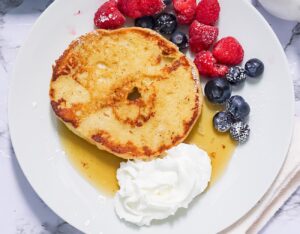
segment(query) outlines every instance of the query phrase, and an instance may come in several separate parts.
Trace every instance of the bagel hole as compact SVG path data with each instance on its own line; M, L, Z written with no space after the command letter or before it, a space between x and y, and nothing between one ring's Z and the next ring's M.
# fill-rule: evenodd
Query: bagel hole
M134 87L130 93L128 94L127 99L133 101L138 99L142 96L141 95L137 87Z

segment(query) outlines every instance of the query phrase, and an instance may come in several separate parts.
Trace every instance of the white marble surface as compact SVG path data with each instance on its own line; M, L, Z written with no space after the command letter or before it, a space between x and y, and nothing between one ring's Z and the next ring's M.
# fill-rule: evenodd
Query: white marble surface
M11 145L7 122L7 96L10 78L10 74L18 49L25 39L28 34L33 23L43 11L53 0L0 0L0 179L0 185L1 189L0 196L0 233L10 234L15 233L21 234L53 233L61 234L80 233L52 212L43 202L33 190L23 174L17 162ZM261 12L272 27L279 38L286 52L289 62L291 71L294 81L295 88L296 114L300 116L300 24L281 20L270 15L258 4L254 1L256 8ZM260 233L265 234L287 233L292 234L300 233L300 187Z

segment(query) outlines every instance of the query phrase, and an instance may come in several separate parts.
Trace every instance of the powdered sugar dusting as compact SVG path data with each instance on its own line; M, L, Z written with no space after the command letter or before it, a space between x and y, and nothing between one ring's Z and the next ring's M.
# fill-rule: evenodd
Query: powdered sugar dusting
M115 15L111 13L107 15L103 14L101 14L98 20L99 22L103 23L110 20L115 20L117 18L116 15Z
M107 21L109 21L109 17L105 15L100 15L99 19L97 20L103 23Z

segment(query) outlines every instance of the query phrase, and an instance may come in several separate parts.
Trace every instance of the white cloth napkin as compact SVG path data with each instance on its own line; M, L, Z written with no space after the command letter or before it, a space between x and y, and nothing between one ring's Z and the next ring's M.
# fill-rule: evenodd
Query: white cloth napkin
M220 233L225 234L239 234L244 233L251 234L258 233L273 216L275 213L284 203L297 188L300 184L300 118L296 117L295 121L294 134L287 157L285 162L281 170L276 179L268 191L252 210L251 210L242 218L237 222Z

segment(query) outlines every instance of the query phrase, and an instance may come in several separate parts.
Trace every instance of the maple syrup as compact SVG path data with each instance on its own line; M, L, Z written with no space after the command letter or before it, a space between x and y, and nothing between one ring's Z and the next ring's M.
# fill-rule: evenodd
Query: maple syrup
M59 127L62 145L69 159L74 166L86 179L100 190L108 195L113 196L118 189L118 185L116 177L116 171L119 167L120 163L124 160L109 153L98 149L97 147L87 142L74 134L61 123L60 122ZM212 177L211 184L213 184L221 175L229 161L234 151L236 144L231 139L228 133L220 133L215 130L213 126L212 121L214 114L222 109L220 106L212 105L205 99L203 106L201 115L191 132L185 141L187 143L194 144L207 151L212 161Z

